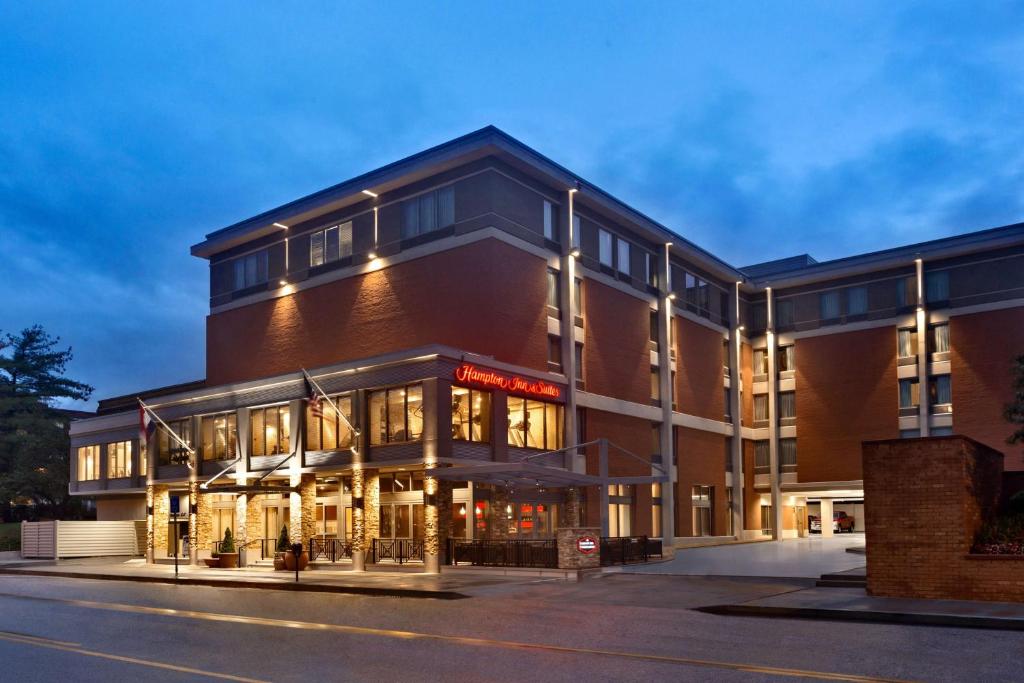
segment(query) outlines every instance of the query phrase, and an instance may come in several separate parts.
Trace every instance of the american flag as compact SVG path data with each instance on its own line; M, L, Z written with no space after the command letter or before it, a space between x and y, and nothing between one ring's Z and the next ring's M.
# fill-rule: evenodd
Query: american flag
M143 444L147 444L156 430L157 424L149 414L140 401L139 414L140 438Z
M320 393L307 376L304 380L306 385L306 390L309 397L309 405L312 415L319 418L323 418L323 399Z

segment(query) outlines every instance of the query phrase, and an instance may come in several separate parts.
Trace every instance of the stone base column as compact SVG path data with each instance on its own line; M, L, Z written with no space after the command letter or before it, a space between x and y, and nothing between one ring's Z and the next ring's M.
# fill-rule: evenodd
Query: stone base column
M301 474L291 476L291 485L299 487L299 493L290 493L290 518L289 539L292 544L301 543L304 549L308 547L309 540L315 536L316 528L316 499L315 474Z
M379 475L376 471L358 468L353 471L352 481L353 525L352 539L353 547L353 571L364 571L366 558L373 539L379 537Z
M424 556L425 572L430 573L439 573L441 560L446 551L447 541L450 534L452 499L452 487L451 482L439 480L435 477L426 477L424 483Z
M600 567L600 528L595 527L561 528L556 532L558 560L558 569L584 569Z
M576 487L567 487L564 492L563 522L560 526L572 528L580 526L581 522L579 489Z
M169 512L169 496L167 487L158 485L147 485L147 562L153 563L157 557L166 557L168 538Z
M493 490L491 501L490 517L488 525L488 538L494 540L506 540L509 536L509 517L508 508L511 503L511 499L510 492L506 489L497 485Z
M211 549L213 540L212 535L213 526L212 495L204 492L197 484L196 512L194 516L194 524L190 531L190 540L193 544L191 554L193 564L199 564L199 552ZM233 535L238 541L237 529L231 529Z

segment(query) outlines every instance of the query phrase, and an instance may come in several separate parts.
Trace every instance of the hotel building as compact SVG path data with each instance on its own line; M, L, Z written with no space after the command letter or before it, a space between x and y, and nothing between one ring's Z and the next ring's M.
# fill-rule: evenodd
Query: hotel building
M196 556L210 550L226 529L264 554L285 526L292 542L337 539L366 554L387 554L387 540L423 541L428 569L443 559L445 538L547 538L565 521L601 527L603 536L661 536L669 548L720 537L742 539L806 535L809 516L845 510L863 531L862 440L961 433L1001 450L1011 429L1002 419L1003 404L1011 398L1011 359L1024 352L1024 223L825 262L806 255L740 268L730 265L551 160L490 126L206 235L191 251L210 264L205 379L101 401L96 416L72 423L72 494L95 497L99 519L146 519L148 555L167 556L175 535L188 536ZM195 450L194 458L161 427L145 449L139 440L138 397ZM314 411L303 370L329 395L346 420L329 407ZM1012 456L1006 469L1024 469L1020 456Z

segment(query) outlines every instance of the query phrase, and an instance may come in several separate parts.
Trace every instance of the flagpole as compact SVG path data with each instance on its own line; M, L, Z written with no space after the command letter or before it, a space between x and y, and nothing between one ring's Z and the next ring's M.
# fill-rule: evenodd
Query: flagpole
M320 394L322 398L326 399L337 414L341 416L341 417L353 432L354 436L359 436L360 432L349 420L345 414L339 409L335 403L305 369L302 367L302 372L305 377L310 383Z
M195 468L192 462L195 455L195 450L186 442L178 436L176 432L172 429L148 406L140 398L136 398L142 408L162 426L166 429L169 434L183 447L187 450L190 456L189 461L186 463L190 470Z

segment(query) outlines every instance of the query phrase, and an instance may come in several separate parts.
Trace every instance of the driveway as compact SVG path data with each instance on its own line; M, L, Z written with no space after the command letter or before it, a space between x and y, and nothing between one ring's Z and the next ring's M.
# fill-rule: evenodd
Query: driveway
M702 576L754 576L758 577L817 578L824 573L834 573L864 567L866 563L864 555L845 552L847 547L863 547L865 542L864 533L838 535L831 538L816 536L772 542L742 543L712 547L677 549L674 560L646 565L631 565L623 568L623 572Z

